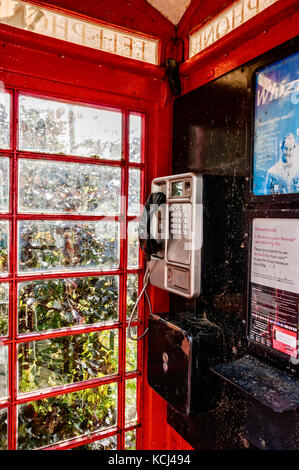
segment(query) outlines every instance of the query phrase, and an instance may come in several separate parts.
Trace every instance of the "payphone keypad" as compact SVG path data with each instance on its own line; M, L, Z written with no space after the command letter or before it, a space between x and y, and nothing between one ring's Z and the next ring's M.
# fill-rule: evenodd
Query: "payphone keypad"
M181 204L175 205L174 203L171 207L170 216L170 233L173 238L187 238L189 234L190 226L189 228L190 222L190 217L188 217L188 209L186 204Z

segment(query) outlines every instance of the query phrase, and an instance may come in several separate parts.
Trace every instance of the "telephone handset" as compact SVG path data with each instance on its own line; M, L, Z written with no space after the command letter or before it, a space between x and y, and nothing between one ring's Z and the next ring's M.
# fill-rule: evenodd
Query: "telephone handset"
M152 219L155 213L162 209L160 206L166 202L166 195L162 192L155 192L151 193L147 200L140 220L138 232L141 249L145 251L146 258L150 260L151 255L156 253L161 249L162 241L156 239L151 236L151 225Z

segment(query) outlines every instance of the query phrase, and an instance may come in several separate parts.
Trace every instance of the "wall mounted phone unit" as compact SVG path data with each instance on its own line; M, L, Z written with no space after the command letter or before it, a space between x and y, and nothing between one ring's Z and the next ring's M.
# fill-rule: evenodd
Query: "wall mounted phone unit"
M146 208L141 221L139 233L142 247L145 242L145 249L149 263L149 282L154 286L187 298L191 298L199 296L201 292L201 261L203 213L202 194L202 176L194 173L168 176L154 179L151 186L152 194L148 200L157 202Z
M130 330L131 320L144 293L151 313L152 311L151 304L146 289L149 282L154 286L187 298L199 297L201 290L201 265L203 206L202 200L203 196L203 187L202 176L194 173L187 173L157 178L152 181L151 193L146 202L139 224L139 240L141 248L145 252L147 265L142 288L129 318L128 333L129 338L133 340L141 339L147 331L146 329L140 337L133 337Z

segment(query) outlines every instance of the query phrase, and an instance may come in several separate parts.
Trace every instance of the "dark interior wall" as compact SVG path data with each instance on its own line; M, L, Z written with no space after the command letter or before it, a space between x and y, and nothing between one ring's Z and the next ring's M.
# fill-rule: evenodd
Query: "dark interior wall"
M286 44L255 60L175 100L174 109L173 142L173 173L177 174L193 171L208 175L204 201L204 231L202 267L202 294L199 300L187 301L175 295L171 295L170 312L174 317L180 312L187 312L195 318L203 309L209 320L216 324L222 330L224 337L224 350L223 361L229 361L241 357L247 352L246 335L246 305L247 259L245 224L245 214L250 205L248 194L250 179L250 160L252 136L253 73L257 68L283 56L290 46ZM184 417L168 406L168 422L196 449L238 449L251 446L246 437L246 398L228 385L223 385L222 399L215 410L190 418Z
M204 239L202 267L202 284L203 294L199 300L187 301L175 295L171 295L170 312L175 316L178 312L187 311L193 316L197 316L199 308L203 309L208 319L221 328L225 339L224 360L230 360L243 356L245 349L245 321L244 296L246 285L246 258L243 238L244 229L245 178L248 173L247 146L247 126L250 110L249 76L246 68L240 68L176 100L174 106L173 147L173 173L177 174L192 171L203 173L208 176L204 193ZM244 404L237 394L230 390L223 393L223 397L216 409L192 418L184 418L168 406L168 421L196 449L237 449L249 445L244 437Z
M173 173L181 173L193 171L209 175L205 197L205 218L208 228L204 227L204 240L202 270L203 296L206 311L215 318L215 310L223 312L218 317L228 316L228 324L234 324L238 316L239 329L244 328L243 296L245 291L246 271L245 253L243 236L244 231L245 178L248 173L247 144L247 124L250 113L251 94L249 92L249 74L245 67L236 70L176 100L174 107ZM173 310L177 311L186 307L196 313L196 301L186 302L176 296L172 296ZM236 333L235 327L231 327L230 341L232 345L229 357L237 355L241 336L238 330L236 341L232 340Z

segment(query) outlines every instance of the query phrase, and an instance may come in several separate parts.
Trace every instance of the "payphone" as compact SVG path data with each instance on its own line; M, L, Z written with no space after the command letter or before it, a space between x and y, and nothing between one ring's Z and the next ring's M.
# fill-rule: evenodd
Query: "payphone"
M200 313L196 316L184 311L174 316L153 314L146 290L147 283L187 299L199 299L203 288L202 263L204 228L204 210L205 190L211 178L207 175L191 172L186 174L173 175L154 179L151 188L152 192L147 201L140 221L139 232L140 244L146 255L147 263L144 285L137 303L144 292L149 303L150 311L148 327L148 360L147 375L149 385L178 411L187 416L214 408L221 394L220 379L210 372L210 366L221 360L223 336L220 328L207 319L203 309L199 307ZM130 339L140 339L147 331L139 337Z
M145 250L149 261L149 280L152 285L187 298L197 297L200 293L200 272L202 241L202 233L203 211L202 194L203 176L193 173L175 175L154 179L152 183L152 193L146 204L139 229L139 237L141 241L141 247L145 246Z

